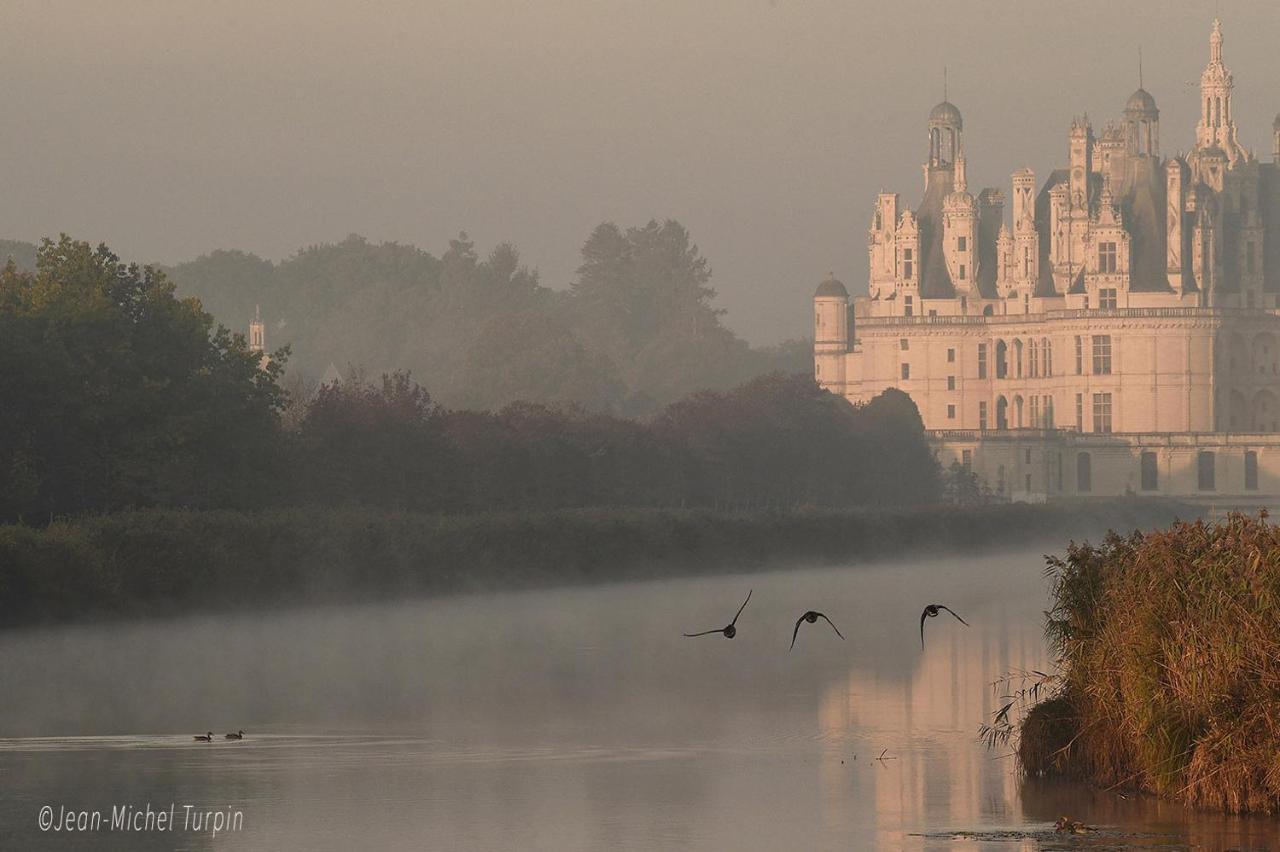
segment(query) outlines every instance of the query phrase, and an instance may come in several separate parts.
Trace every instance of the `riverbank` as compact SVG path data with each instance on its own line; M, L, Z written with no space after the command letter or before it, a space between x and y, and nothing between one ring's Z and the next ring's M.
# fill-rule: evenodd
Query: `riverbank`
M1028 773L1078 777L1108 788L1133 788L1190 804L1229 812L1280 813L1280 578L1280 528L1259 518L1236 514L1216 523L1178 523L1168 529L1071 549L1064 560L1050 562L1055 596L1047 633L1057 652L1062 681L1055 695L1030 711L1021 729L1019 756Z
M823 510L734 514L700 510L599 510L451 515L393 513L370 510L279 509L256 513L166 511L126 512L59 521L46 527L0 526L0 623L8 626L89 619L145 617L190 612L416 596L764 569L786 562L814 565L932 553L970 553L1043 544L1058 549L1071 537L1097 536L1107 529L1146 529L1197 513L1193 507L1164 501L1130 499L1046 505L1007 504L983 507L833 511Z

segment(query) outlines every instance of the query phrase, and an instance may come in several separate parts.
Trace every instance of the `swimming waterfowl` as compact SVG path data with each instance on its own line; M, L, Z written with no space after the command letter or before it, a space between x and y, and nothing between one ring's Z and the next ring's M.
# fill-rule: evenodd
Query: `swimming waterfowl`
M968 624L964 619L944 605L938 604L930 604L925 607L922 613L920 621L920 632L922 651L924 647L924 635L923 631L925 619L938 616L940 610L945 610L962 623L968 626Z
M235 733L227 733L224 738L228 740L240 740L244 738L244 730L240 730Z
M197 741L212 742L213 736L211 731L204 735L196 735L192 738Z
M843 640L844 638L838 629L825 614L815 611L807 611L799 618L795 624L791 645L789 650L794 648L794 646L800 625L806 621L811 624L816 623L818 618L822 618L830 624L837 634Z
M748 596L729 625L721 629L715 629L692 634L685 633L683 636L690 638L718 633L722 633L725 638L732 639L736 636L736 622L749 601L754 590L749 590Z

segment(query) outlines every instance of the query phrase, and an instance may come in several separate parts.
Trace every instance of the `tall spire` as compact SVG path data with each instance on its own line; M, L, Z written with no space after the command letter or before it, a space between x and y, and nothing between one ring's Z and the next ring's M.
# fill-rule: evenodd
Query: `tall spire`
M1143 74L1142 49L1141 44L1138 47L1138 65L1139 89L1144 89Z
M943 81L944 85L943 100L944 102L949 100L948 90L947 67L948 66L944 65L943 74Z
M1220 19L1215 17L1210 38L1210 62L1214 64L1222 64L1222 47L1223 39Z

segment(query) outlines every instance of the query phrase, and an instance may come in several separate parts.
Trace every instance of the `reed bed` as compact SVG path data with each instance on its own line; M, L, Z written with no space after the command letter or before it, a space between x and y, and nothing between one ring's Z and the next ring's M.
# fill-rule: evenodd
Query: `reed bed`
M1046 630L1061 665L1057 695L1035 708L1022 723L1019 752L1025 770L1035 774L1061 773L1079 776L1108 787L1128 787L1227 812L1280 813L1280 529L1262 512L1256 517L1233 513L1219 522L1176 523L1167 529L1122 537L1111 533L1100 546L1072 545L1065 559L1048 559L1054 601Z

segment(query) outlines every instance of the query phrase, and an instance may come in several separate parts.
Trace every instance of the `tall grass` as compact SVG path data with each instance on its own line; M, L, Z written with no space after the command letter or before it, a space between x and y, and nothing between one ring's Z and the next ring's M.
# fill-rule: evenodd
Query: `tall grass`
M1034 710L1023 724L1020 754L1028 772L1070 772L1107 786L1128 786L1202 806L1233 812L1280 812L1280 527L1267 522L1265 512L1255 518L1235 513L1216 523L1177 523L1165 530L1122 537L1112 534L1099 546L1073 545L1065 558L1048 561L1054 599L1046 630L1060 660L1062 688L1057 696Z
M707 510L587 510L446 515L402 513L363 509L279 509L260 512L155 510L117 513L58 521L42 528L0 525L0 626L84 618L166 615L182 611L383 598L742 570L782 565L847 562L925 551L955 553L1057 540L1065 527L1083 533L1119 523L1147 526L1168 520L1188 508L1171 503L1130 500L1057 506L1010 505L958 508L726 513Z

